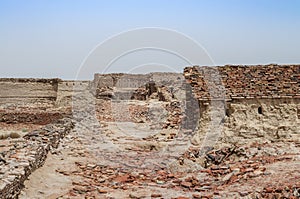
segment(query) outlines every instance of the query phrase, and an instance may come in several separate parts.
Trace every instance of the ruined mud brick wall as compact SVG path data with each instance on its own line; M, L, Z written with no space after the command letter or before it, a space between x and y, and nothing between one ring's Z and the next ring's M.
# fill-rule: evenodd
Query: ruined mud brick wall
M45 125L57 120L63 118L63 114L59 112L55 111L51 112L43 111L39 111L37 112L29 109L25 111L15 111L17 110L8 111L0 110L0 122L3 122L8 124L12 124L23 123L32 124Z
M25 123L46 124L58 119L62 117L60 113L52 110L54 107L57 97L58 83L62 80L58 79L43 79L21 78L2 78L0 81L0 122L11 123Z
M187 82L192 86L194 94L199 101L200 115L198 141L204 136L207 131L208 126L212 119L210 116L214 113L220 121L220 126L215 128L223 127L221 139L226 142L236 142L248 140L264 140L263 138L270 140L300 140L300 121L299 117L300 103L300 65L272 65L240 66L230 66L230 65L214 67L189 67L185 68L184 73ZM220 101L219 105L214 106L215 101ZM222 102L225 106L222 108Z
M126 99L130 99L131 95L135 90L148 84L153 82L155 85L160 86L164 85L165 86L170 86L175 85L172 87L176 88L175 84L182 84L183 78L182 74L176 73L160 73L138 74L128 74L117 73L113 74L95 74L94 76L93 85L95 89L95 96L98 98L112 97L113 94L115 98ZM141 100L145 97L141 96ZM114 87L114 92L113 90Z
M63 80L58 83L57 97L55 105L57 106L55 107L68 108L70 109L72 106L73 96L77 94L86 90L89 90L90 85L90 81L84 81L76 80L78 81L70 80Z
M56 99L59 79L36 79L26 78L28 79L22 78L0 78L0 105L6 104L11 104L15 105L24 106L32 104L39 105L49 105L49 106L53 105Z
M93 82L95 93L96 98L111 98L113 97L117 99L130 99L132 91L133 93L134 89L136 89L150 81L150 76L149 74L145 75L137 74L127 74L116 73L112 74L95 74Z
M220 78L226 91L226 100L257 98L300 98L300 65L268 65L242 66L237 66L225 65L227 66L211 67L188 67L184 69L184 74L188 82L193 86L195 94L199 100L206 100L211 98L215 98L214 94L210 93L208 82L213 80L215 78ZM217 88L214 90L219 91L218 94L222 93L222 88Z
M16 139L0 140L0 150L1 154L0 169L0 198L6 199L17 198L21 190L24 186L24 182L32 172L43 165L48 153L52 147L57 147L60 139L64 137L68 133L69 133L74 126L74 123L70 119L66 118L52 124L50 124L38 130L36 130L28 134L21 138Z
M113 121L111 120L124 121L145 122L150 120L152 113L149 112L150 109L147 104L147 101L154 99L167 103L160 109L164 109L169 114L162 128L176 128L178 129L182 120L185 103L184 103L186 96L185 90L186 86L185 80L182 74L178 73L150 73L148 74L95 74L95 76L92 84L94 87L97 107L98 119L104 121ZM129 103L132 100L145 101L145 103L139 103L135 105ZM125 102L127 100L128 104L124 104ZM156 109L152 107L151 110Z
M66 115L70 115L72 112L72 104L73 96L84 91L89 89L90 81L65 81L58 79L39 79L25 78L21 79L7 78L2 78L0 81L0 122L11 123L27 123L42 124L42 125L50 123L62 118Z

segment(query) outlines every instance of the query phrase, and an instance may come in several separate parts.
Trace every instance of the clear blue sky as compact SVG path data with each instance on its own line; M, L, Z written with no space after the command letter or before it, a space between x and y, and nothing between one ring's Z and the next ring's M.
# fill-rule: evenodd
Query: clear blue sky
M113 0L32 0L0 0L0 57L1 77L58 77L68 79L74 79L77 71L83 60L95 46L109 37L123 31L144 27L161 27L176 30L189 36L201 44L207 51L217 65L234 64L296 63L300 63L300 0L294 0L200 0Z

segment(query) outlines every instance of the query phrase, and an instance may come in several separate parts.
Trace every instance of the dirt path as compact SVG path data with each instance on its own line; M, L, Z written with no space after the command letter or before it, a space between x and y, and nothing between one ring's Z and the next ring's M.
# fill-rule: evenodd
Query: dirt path
M68 193L68 190L72 188L72 181L75 180L74 176L68 176L61 173L64 172L70 172L74 171L75 167L75 162L82 162L86 161L86 153L79 141L76 137L75 130L71 134L67 135L65 139L61 142L58 148L52 151L52 154L48 154L45 164L30 175L29 179L25 183L25 187L20 194L20 198L57 198Z
M74 130L61 141L59 148L54 150L48 156L44 166L34 172L25 183L25 187L21 193L20 198L54 198L83 197L78 192L78 187L83 186L87 183L96 190L93 194L93 198L106 198L110 197L117 198L131 198L150 197L152 193L173 196L180 196L185 193L181 190L170 190L163 186L164 182L158 179L154 182L142 185L133 184L129 187L120 189L116 189L109 186L103 188L90 181L87 175L79 170L84 166L97 165L107 169L111 168L112 170L119 169L111 176L116 176L125 174L118 170L143 173L146 170L152 170L156 172L162 169L176 157L169 158L167 163L162 149L168 147L168 142L162 140L161 142L148 139L160 133L160 131L150 129L148 125L144 123L139 124L128 122L93 123L90 119L86 118L77 124ZM98 181L105 180L105 176L103 179L98 178ZM89 192L86 190L81 190L81 192ZM164 135L169 133L164 131ZM191 196L191 193L185 194Z

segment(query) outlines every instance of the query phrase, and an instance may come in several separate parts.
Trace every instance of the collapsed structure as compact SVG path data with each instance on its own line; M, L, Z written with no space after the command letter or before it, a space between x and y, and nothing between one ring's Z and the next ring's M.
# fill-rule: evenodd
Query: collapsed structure
M300 125L300 75L300 65L272 65L244 66L230 66L230 65L218 67L187 67L184 71L184 75L188 82L192 85L194 94L199 101L201 110L200 125L200 130L206 131L207 124L211 118L209 117L211 112L216 110L218 106L212 107L215 105L214 101L222 101L223 108L225 116L222 123L224 127L221 138L222 142L238 142L240 138L248 139L252 141L264 138L273 140L282 138L289 139L299 139ZM219 83L214 83L213 75L216 76Z
M0 198L14 198L18 196L25 180L36 168L42 166L50 149L57 146L60 139L74 127L74 122L82 120L77 118L72 122L72 112L76 115L84 114L85 108L89 107L88 113L95 114L95 118L100 122L130 122L147 124L151 130L157 130L165 142L174 139L183 137L181 145L185 143L190 143L199 150L192 156L199 158L193 162L204 167L208 166L208 161L203 162L203 157L214 148L218 148L234 146L281 142L286 143L293 143L299 147L300 139L300 65L271 65L243 66L195 67L185 67L183 74L175 73L154 73L142 75L124 74L95 74L93 81L66 81L58 79L12 79L6 78L0 79L0 121L3 128L19 123L37 125L42 129L28 133L25 131L14 139L8 135L0 141ZM146 139L162 140L156 135L152 135ZM162 129L173 131L167 135Z

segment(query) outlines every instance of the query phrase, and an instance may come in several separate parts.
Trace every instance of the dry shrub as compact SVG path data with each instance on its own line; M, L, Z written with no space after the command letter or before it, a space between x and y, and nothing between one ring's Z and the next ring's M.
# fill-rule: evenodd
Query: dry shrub
M7 139L9 135L7 134L1 134L0 137L1 140L6 139Z
M19 133L14 132L10 133L9 137L13 138L14 140L14 138L18 138L22 137L18 134Z
M22 137L17 133L16 132L12 132L8 134L7 133L5 134L1 134L0 136L0 140L6 139L10 137L10 138L14 139Z

